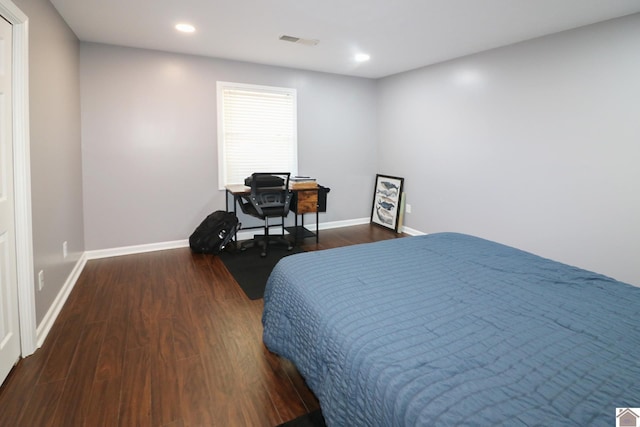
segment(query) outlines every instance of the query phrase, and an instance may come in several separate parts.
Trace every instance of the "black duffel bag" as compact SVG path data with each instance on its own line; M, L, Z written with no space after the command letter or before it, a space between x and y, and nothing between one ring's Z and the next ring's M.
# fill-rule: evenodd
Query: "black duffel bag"
M241 226L236 215L232 212L228 212L220 210L209 214L189 237L189 244L192 251L198 253L213 254L217 254L222 251L233 238Z

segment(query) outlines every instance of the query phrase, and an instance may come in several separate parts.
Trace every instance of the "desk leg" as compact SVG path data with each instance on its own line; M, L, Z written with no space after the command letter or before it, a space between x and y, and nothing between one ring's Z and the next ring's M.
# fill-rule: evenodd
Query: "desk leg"
M229 207L229 196L230 194L233 198L233 212L236 216L237 218L237 203L240 196L235 195L232 193L227 189L226 188L225 195L225 208L227 212L230 212ZM232 239L235 242L237 242L237 232Z
M319 243L319 212L316 208L316 243Z
M225 202L225 210L230 213L229 204L229 196L230 194L233 198L233 213L237 215L237 204L240 197L239 195L236 195L231 192L227 189L226 191Z

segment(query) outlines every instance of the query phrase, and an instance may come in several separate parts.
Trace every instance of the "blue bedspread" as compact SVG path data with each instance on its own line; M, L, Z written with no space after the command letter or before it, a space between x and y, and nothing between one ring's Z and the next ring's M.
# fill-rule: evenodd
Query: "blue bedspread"
M319 400L328 426L446 426L467 425L490 426L531 426L615 425L616 407L640 407L640 288L482 239L455 233L441 233L294 255L280 261L269 278L264 301L264 343L272 351L293 361Z

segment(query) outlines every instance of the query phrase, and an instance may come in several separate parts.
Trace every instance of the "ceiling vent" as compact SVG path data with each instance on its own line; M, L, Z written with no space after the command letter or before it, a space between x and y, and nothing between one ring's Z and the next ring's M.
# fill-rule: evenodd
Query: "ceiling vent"
M307 39L286 35L282 35L279 39L283 41L284 41L310 46L316 46L319 42L319 40L315 39Z

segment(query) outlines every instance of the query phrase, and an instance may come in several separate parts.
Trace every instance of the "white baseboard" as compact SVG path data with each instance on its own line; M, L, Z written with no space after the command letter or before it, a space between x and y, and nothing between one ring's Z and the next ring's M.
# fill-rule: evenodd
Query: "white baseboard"
M180 248L189 246L188 239L181 240L155 243L129 246L115 248L86 251L85 253L88 260L119 256L163 250Z
M163 250L181 248L189 246L188 239L174 241L137 245L106 249L89 251L85 252L87 260L119 256ZM345 227L366 224L370 222L370 218L359 218L355 219L327 222L321 222L319 225L319 230L325 230ZM247 240L253 238L254 234L260 233L260 228L255 229L241 230L237 233L237 240ZM423 235L424 233L404 226L402 232L412 235ZM281 226L270 227L270 233L276 235L281 233ZM313 232L315 229L315 223L309 223L304 226Z
M426 235L427 233L422 232L418 230L403 226L402 228L402 232L408 234L412 236Z
M188 239L181 240L129 246L97 250L93 250L85 252L87 260L97 259L118 256L128 255L147 252L188 247L189 245ZM370 223L368 218L357 219L319 223L319 230L324 230ZM237 240L247 240L253 238L253 235L259 233L260 229L241 230L237 233ZM281 233L280 226L270 227L270 233L277 234ZM315 230L315 223L305 224L304 226L310 230Z
M359 218L357 219L347 220L322 223L319 224L319 229L321 230L337 228L366 224L370 223L370 218ZM309 226L315 228L315 223Z
M37 347L40 348L44 342L68 297L75 285L86 264L87 258L85 254L83 253L78 260L46 314L36 329L36 333Z

